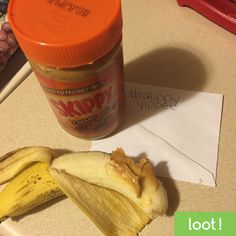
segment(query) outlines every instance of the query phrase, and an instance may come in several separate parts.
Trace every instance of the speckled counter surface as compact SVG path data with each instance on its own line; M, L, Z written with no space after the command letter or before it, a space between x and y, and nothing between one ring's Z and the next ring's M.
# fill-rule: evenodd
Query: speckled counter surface
M123 45L124 49L126 80L130 81L191 90L220 93L224 95L224 102L219 149L219 156L217 178L217 187L213 188L199 185L174 181L170 179L161 178L168 192L170 208L166 217L156 219L142 231L139 235L148 236L158 235L163 236L174 236L174 219L173 215L175 211L236 211L236 142L236 65L236 36L226 31L188 8L180 8L174 0L138 0L123 1L124 35ZM60 149L77 150L86 150L90 148L90 143L73 137L63 131L57 124L33 74L31 74L0 106L0 155L19 147L31 145L45 145ZM67 199L60 199L52 203L43 206L27 215L19 218L14 221L10 220L5 221L0 227L0 236L78 236L95 236L101 234L82 212Z

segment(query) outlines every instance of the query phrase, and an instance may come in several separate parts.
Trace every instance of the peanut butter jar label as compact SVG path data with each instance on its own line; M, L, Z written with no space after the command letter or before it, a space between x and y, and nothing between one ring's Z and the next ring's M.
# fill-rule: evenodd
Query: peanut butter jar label
M113 63L97 73L92 73L84 78L66 80L62 80L47 78L35 71L37 77L58 120L61 126L66 130L73 135L84 138L98 138L103 136L115 129L119 124L124 112L123 74L122 67L117 63Z

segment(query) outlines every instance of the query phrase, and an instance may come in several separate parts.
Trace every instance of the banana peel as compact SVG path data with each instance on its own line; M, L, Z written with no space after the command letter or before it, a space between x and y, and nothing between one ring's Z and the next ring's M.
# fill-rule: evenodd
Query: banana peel
M19 173L31 165L36 163L37 162L44 162L50 164L50 163L52 159L55 155L55 153L51 148L47 147L42 147L36 146L38 147L24 147L8 153L0 158L0 184L2 184L8 181L14 177Z
M111 154L101 152L82 152L67 154L61 156L53 160L49 170L51 174L56 180L62 190L76 205L80 207L105 235L110 236L136 236L144 226L153 219L158 216L166 213L168 205L167 196L166 192L161 182L157 180L153 173L151 164L147 158L141 159L138 163L134 162L131 158L127 157L122 149L118 149Z
M53 179L48 170L48 163L38 162L23 171L10 181L0 193L0 222L8 217L12 217L21 215L38 206L46 202L63 194L63 193L54 179Z
M119 192L96 185L91 184L76 177L68 174L63 171L55 172L56 178L60 183L59 185L65 194L86 214L105 235L128 236L134 236L151 220L143 210Z

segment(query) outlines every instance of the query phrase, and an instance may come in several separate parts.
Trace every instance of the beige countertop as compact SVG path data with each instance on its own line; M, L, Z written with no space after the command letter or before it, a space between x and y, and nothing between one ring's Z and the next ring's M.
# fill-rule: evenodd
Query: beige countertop
M180 8L174 0L138 0L123 1L124 35L123 41L124 51L126 80L131 81L175 88L224 94L224 101L219 149L219 156L216 188L175 181L169 179L161 178L167 190L169 199L169 210L167 216L153 221L139 234L145 236L174 236L174 211L236 211L236 146L235 142L236 136L236 68L234 64L236 60L236 36L230 33L188 8ZM56 149L79 150L90 149L90 143L74 137L68 134L59 127L33 74L31 74L0 106L0 156L19 147L33 145L46 145ZM35 236L78 236L95 236L101 234L85 215L67 199L59 199L59 200L38 209L23 217L18 218L17 221L7 220L0 227L0 236L26 236L30 235Z

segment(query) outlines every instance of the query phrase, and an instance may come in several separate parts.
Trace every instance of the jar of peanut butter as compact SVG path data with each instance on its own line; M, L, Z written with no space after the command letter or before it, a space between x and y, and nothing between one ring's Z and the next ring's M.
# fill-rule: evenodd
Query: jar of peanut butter
M121 5L120 0L45 0L41 1L23 0L11 0L9 5L8 12L9 21L20 46L28 59L41 86L61 127L71 134L78 137L86 139L97 139L106 136L116 129L120 123L124 114L124 89L122 43L122 22Z

